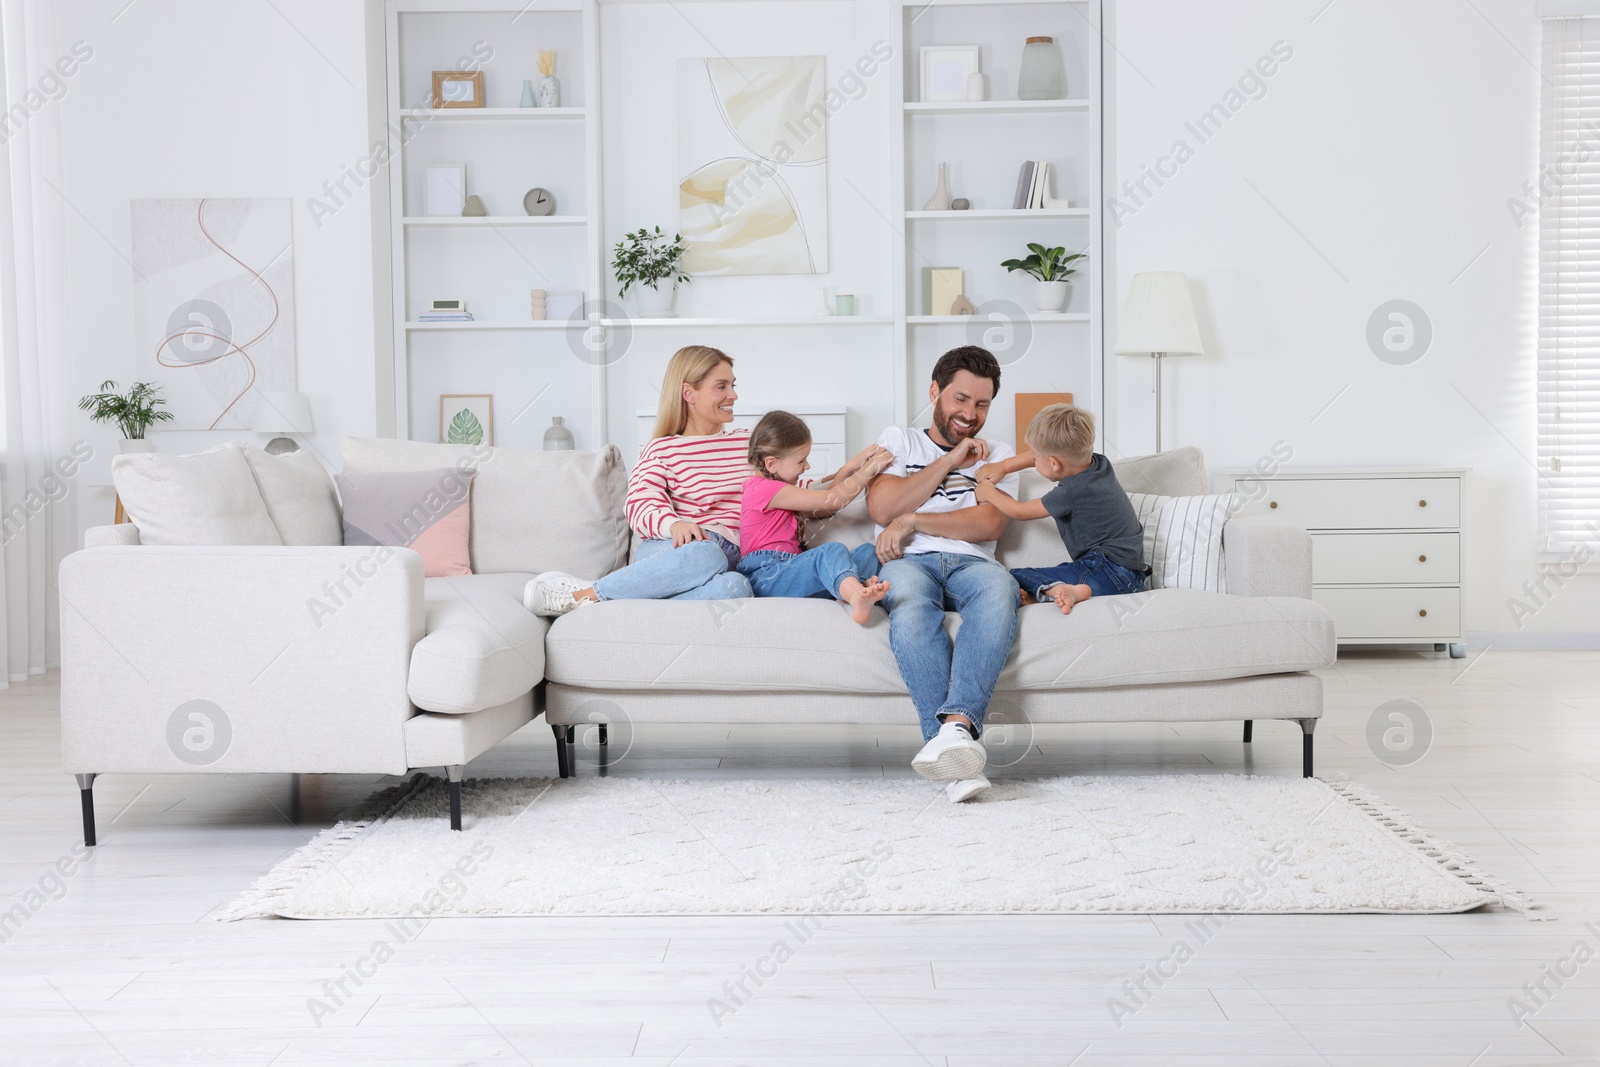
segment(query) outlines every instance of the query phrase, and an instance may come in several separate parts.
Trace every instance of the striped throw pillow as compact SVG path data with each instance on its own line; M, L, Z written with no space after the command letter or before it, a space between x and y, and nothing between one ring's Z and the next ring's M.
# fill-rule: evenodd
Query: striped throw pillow
M1173 497L1144 494L1129 494L1143 529L1145 559L1152 569L1149 588L1187 588L1222 593L1227 591L1223 564L1222 541L1224 524L1240 503L1237 494Z

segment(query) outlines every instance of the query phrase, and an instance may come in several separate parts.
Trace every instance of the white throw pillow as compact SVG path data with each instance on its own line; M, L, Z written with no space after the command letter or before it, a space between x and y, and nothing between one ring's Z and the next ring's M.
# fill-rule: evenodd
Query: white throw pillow
M301 450L279 454L270 454L252 445L240 443L239 447L253 475L270 517L284 544L294 546L342 545L343 530L340 509L333 483L324 467L309 451Z
M1226 593L1222 543L1224 524L1238 506L1237 494L1170 497L1145 494L1128 494L1144 529L1144 550L1147 562L1151 567L1150 588L1187 588Z
M154 453L123 454L113 458L112 469L114 486L129 518L138 529L142 545L259 545L278 546L283 544L241 449L234 442L197 454L173 456Z

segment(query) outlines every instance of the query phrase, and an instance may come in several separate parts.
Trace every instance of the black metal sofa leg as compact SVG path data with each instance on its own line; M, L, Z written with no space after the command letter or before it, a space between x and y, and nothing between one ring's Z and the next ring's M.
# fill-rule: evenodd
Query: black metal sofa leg
M97 774L93 773L81 774L75 775L80 791L80 795L84 837L84 844L91 847L97 844L92 787Z
M1253 738L1253 720L1245 720L1243 724L1243 743L1251 743Z
M566 728L560 725L551 725L557 752L559 777L563 779L569 777L568 751L566 741Z
M464 772L464 765L451 765L446 768L449 784L450 818L451 830L456 831L462 830L462 780Z
M1303 732L1303 778L1310 778L1314 776L1313 752L1313 734L1318 719L1300 719L1299 722Z

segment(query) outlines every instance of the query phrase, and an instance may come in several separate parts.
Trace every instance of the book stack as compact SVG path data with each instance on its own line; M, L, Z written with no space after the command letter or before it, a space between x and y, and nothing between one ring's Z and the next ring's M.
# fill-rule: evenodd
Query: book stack
M1013 204L1014 209L1031 209L1044 208L1050 198L1050 185L1051 163L1039 161L1028 161L1022 164Z
M418 314L418 322L464 322L473 321L473 316L465 310L458 311L425 311Z

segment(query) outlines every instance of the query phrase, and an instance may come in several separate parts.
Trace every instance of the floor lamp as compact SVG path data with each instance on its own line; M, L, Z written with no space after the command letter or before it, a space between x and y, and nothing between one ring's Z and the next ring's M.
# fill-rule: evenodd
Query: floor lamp
M1156 401L1156 451L1161 452L1162 409L1161 386L1163 357L1170 355L1204 354L1186 276L1181 272L1142 272L1134 275L1122 312L1115 353L1123 355L1149 354L1154 360L1154 389Z

